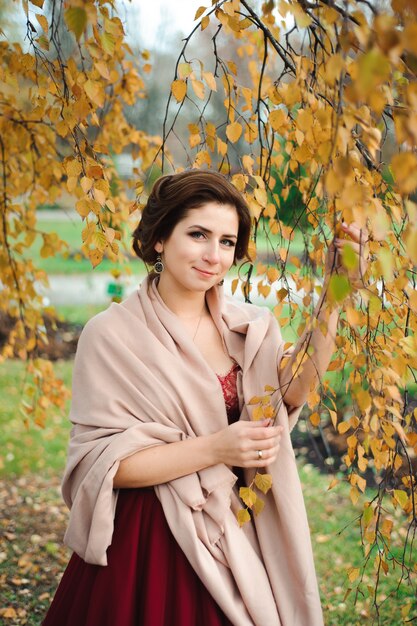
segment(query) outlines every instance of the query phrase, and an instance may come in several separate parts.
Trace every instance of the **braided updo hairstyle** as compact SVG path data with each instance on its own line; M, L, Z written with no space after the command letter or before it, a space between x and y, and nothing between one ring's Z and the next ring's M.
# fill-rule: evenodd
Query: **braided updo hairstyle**
M208 202L215 202L221 204L229 204L235 207L238 215L239 225L237 242L235 250L235 262L248 256L248 247L251 224L251 218L248 206L242 195L228 180L225 176L215 171L199 170L194 169L171 175L163 176L156 181L141 216L141 221L133 233L133 249L137 256L148 265L154 265L158 253L154 250L156 242L168 239L175 227L186 215L189 210L197 208Z

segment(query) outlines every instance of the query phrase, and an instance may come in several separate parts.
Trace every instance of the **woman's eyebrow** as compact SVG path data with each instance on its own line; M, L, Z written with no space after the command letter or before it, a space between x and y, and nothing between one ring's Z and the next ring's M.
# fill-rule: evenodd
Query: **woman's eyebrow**
M197 224L189 227L189 229L193 229L197 228L208 234L213 234L211 230L207 229L207 228ZM238 240L237 239L237 235L233 234L223 234L222 237L230 238Z

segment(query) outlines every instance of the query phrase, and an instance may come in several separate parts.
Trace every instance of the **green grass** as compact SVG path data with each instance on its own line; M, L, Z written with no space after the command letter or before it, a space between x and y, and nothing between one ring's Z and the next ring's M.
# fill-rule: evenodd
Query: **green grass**
M60 320L68 322L72 324L78 324L84 326L89 319L100 312L109 307L109 303L104 303L99 305L89 304L84 304L83 306L75 305L64 305L56 306L55 308L57 315Z
M0 394L1 400L0 423L0 477L41 472L55 474L62 471L65 461L70 424L67 418L68 406L61 412L54 410L50 411L44 430L32 423L26 428L23 414L20 410L20 403L26 375L25 364L19 361L10 360L0 365ZM72 361L56 363L56 372L65 382L70 388L72 369Z
M356 604L354 605L356 587L359 579L350 584L347 575L347 570L352 567L362 568L364 561L364 556L361 544L358 518L363 502L373 496L373 492L368 489L356 507L352 505L349 495L350 486L345 482L328 491L330 479L321 474L312 466L300 463L300 473L312 536L313 547L323 606L327 626L356 626L360 624L377 624L373 602L373 591L375 587L375 578L372 562L366 570ZM381 578L377 598L380 605L380 624L384 626L396 626L404 623L401 617L401 608L410 602L412 609L409 616L417 617L417 606L412 588L403 583L397 593L397 585L401 575L401 570L397 567L394 571L390 570L388 575L381 574ZM401 558L402 542L401 535L406 521L401 511L389 510L390 514L395 518L395 525L399 530L392 533L392 552L396 558ZM409 560L415 563L417 559L417 549ZM414 587L417 581L414 573Z
M347 571L349 567L360 567L363 562L363 556L357 519L361 505L353 506L349 497L349 485L342 482L328 492L330 477L321 474L316 468L300 459L299 464L305 499L312 535L313 546L325 618L326 626L355 626L359 624L376 624L371 598L368 594L367 585L373 587L374 581L372 569L365 573L363 588L366 596L359 595L356 606L354 605L355 585L348 582ZM2 410L0 416L0 477L15 481L21 476L30 484L30 476L48 475L53 476L61 475L64 467L70 426L67 417L68 406L61 414L52 410L49 415L44 429L31 425L26 429L19 407L22 386L25 376L24 364L18 361L10 361L0 365L0 392L2 399ZM380 610L380 624L393 626L403 623L400 612L402 607L413 600L412 590L404 584L395 594L396 583L400 573L398 569L387 576L382 575L378 599L383 601ZM58 362L55 368L69 386L71 378L72 362ZM401 548L401 533L399 529L393 535L393 551L399 557ZM391 511L399 528L404 525L400 512ZM373 495L370 491L362 497L368 499ZM353 587L353 591L344 598L349 587Z

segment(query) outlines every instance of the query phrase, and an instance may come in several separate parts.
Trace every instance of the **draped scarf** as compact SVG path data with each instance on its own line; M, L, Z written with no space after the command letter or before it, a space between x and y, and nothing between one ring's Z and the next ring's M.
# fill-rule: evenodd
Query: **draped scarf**
M70 518L64 542L88 563L107 565L106 551L111 542L118 491L113 488L113 480L121 460L145 448L211 434L227 427L227 416L220 382L178 319L164 304L153 281L146 279L137 291L120 304L114 304L87 323L80 337L74 364L72 405L70 415L73 425L62 488L64 499L70 509ZM235 514L241 506L235 485L236 477L228 466L219 464L156 486L155 491L173 535L199 577L228 618L237 626L322 626L323 622L313 560L309 530L290 434L302 408L287 407L278 392L271 397L277 412L277 422L284 427L278 459L266 469L273 477L273 486L265 497L265 510L240 529ZM222 295L222 288L214 287L206 293L207 305L228 353L240 366L237 384L242 420L249 420L248 402L254 396L264 395L265 384L279 389L278 368L284 354L284 344L277 322L268 309L238 302ZM245 469L247 485L253 479L255 470Z

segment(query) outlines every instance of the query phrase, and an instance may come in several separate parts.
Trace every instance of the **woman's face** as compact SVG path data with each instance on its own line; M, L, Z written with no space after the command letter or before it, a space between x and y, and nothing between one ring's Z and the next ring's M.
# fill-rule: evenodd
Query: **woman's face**
M168 239L156 243L155 249L162 257L165 268L160 277L164 286L177 291L206 291L221 281L233 263L238 233L239 223L237 211L233 205L209 202L196 209L190 209L186 215L175 227Z

